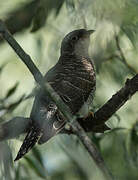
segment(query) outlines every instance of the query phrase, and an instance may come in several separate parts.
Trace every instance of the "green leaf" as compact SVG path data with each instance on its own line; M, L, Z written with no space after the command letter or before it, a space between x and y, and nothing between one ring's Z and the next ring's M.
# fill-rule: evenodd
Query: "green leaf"
M66 6L70 11L74 11L75 9L75 5L74 0L66 0Z
M44 179L46 179L47 175L46 174L46 170L38 161L26 156L25 158L24 156L24 158L32 169L34 169L34 172L40 177Z
M4 63L0 66L0 72L1 74L3 70L7 64L7 63L8 62Z
M21 103L25 96L26 95L22 95L17 101L9 105L7 109L9 110L7 111L12 111Z
M17 82L13 87L9 89L5 97L5 99L9 98L10 96L14 94L19 84L19 82Z
M39 150L38 150L35 146L32 150L33 155L38 161L42 166L44 166L43 163L43 159L41 154Z
M45 25L47 19L51 12L53 11L55 12L55 16L57 16L58 15L63 4L65 0L41 0L38 5L35 16L33 20L33 26L31 32L34 32L38 30Z
M117 132L126 130L126 128L118 127L113 129L112 129L104 134L103 136L109 135L115 133L119 133Z
M83 156L80 160L80 156L79 156L75 154L76 152L74 151L74 147L72 148L72 152L70 149L63 145L60 146L60 148L64 151L62 152L66 153L70 160L73 166L72 172L73 171L77 171L74 173L78 174L79 179L82 180L87 179L87 174L85 170L83 163L82 165L83 160ZM78 149L78 145L75 145L75 147L78 151L77 147ZM79 151L78 152L79 154Z
M136 45L138 37L138 23L134 25L133 24L129 25L122 25L121 28L124 34L125 32L126 35L129 39L135 48L136 46ZM121 34L123 35L122 32Z
M19 162L18 165L17 169L15 173L15 180L20 180L20 171L21 167L20 169L21 166Z
M93 15L95 16L97 21L103 23L101 22L107 21L105 22L110 22L115 25L115 30L117 26L122 32L123 30L122 36L125 33L132 43L134 45L136 45L138 34L138 1L136 0L115 0L117 1L109 0L98 0L92 2Z
M11 150L7 142L1 142L0 145L1 150L0 151L0 164L4 165L3 166L3 174L4 172L3 176L6 178L4 179L11 179L12 167L13 163L12 162L12 155Z
M132 128L130 132L130 136L128 146L128 155L130 159L130 161L134 162L133 163L133 165L137 166L138 164L138 122L136 122Z

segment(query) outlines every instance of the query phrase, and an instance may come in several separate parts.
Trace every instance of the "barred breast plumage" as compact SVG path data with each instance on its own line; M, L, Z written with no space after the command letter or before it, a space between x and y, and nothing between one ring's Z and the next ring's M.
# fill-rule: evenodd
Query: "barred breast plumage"
M72 113L74 114L78 112L82 106L88 99L91 92L94 92L96 84L94 67L92 61L87 57L78 56L72 55L66 55L60 59L56 66L47 73L46 79L60 96L63 100L70 108ZM51 73L52 75L54 71L54 78L51 78ZM61 60L64 59L64 61Z

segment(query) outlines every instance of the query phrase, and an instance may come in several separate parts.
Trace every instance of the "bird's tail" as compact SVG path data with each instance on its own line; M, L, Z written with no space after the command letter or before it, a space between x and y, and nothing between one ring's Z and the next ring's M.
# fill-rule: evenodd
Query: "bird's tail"
M55 106L54 104L55 108L53 107L47 111L46 115L45 120L42 124L42 125L32 122L31 126L26 136L14 161L16 161L23 157L29 150L33 148L34 145L38 142L40 144L42 144L46 142L51 138L57 134L60 130L64 128L65 122L65 121L62 115L57 110L56 104Z
M26 136L22 145L21 146L19 151L14 161L16 161L23 157L31 148L32 150L32 148L36 143L39 139L41 135L41 129L35 126L32 126L29 130L29 131Z
M43 133L39 140L38 139L38 144L42 144L45 143L50 139L57 134L63 129L65 125L65 121L63 119L60 121L54 118L53 118L51 122L46 124L45 126L44 124L44 128L45 132L44 130Z

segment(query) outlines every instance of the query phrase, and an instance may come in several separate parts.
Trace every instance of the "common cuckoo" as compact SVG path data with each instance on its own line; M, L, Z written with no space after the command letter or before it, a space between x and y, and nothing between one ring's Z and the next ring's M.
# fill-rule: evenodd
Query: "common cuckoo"
M49 83L56 92L61 97L65 104L69 107L72 114L74 115L78 113L82 116L86 116L89 112L89 108L92 102L94 93L96 86L96 80L94 67L93 62L90 58L88 54L88 49L90 41L90 35L95 31L93 30L78 29L71 32L65 36L62 42L61 47L61 54L57 64L48 71L45 76L45 81ZM36 95L30 118L32 121L31 127L30 127L21 147L19 151L15 160L19 159L27 153L37 142L41 144L47 141L63 129L65 125L65 120L56 105L47 95L41 87L39 91Z

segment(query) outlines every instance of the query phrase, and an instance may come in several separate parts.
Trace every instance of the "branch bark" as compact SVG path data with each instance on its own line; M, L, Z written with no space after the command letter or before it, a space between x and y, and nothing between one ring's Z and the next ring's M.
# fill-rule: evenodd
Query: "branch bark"
M83 126L85 126L84 129L87 131L85 132L96 131L100 131L100 127L102 132L102 130L104 131L104 123L118 110L135 94L138 90L138 74L137 74L131 79L127 79L125 85L115 94L99 109L95 112L94 117L92 116L87 117L85 120L85 122L84 121L81 120L80 123ZM103 129L102 127L103 125Z

